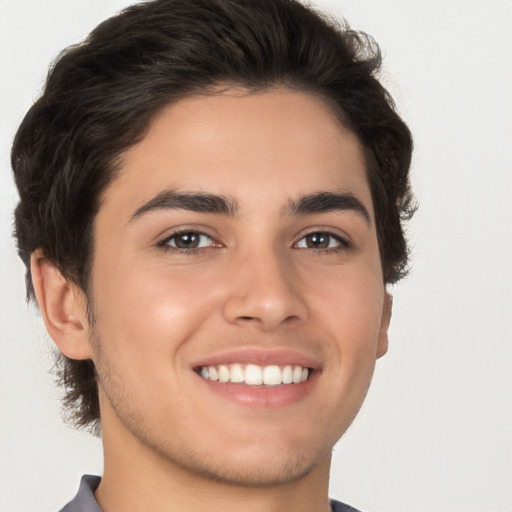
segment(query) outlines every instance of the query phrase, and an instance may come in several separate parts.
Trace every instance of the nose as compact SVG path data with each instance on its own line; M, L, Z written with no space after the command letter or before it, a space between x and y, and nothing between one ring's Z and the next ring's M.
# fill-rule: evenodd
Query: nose
M232 324L243 325L253 325L264 331L272 331L284 324L298 323L306 319L309 310L300 292L300 284L290 259L271 250L264 253L260 250L238 260L232 264L229 278L230 282L228 295L225 301L223 311L225 319Z

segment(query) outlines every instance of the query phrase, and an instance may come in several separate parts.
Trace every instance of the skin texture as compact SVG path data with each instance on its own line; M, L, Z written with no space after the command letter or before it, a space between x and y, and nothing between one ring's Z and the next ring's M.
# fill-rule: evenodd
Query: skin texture
M372 205L362 149L355 135L339 123L320 99L305 93L280 89L259 93L236 90L186 99L164 109L155 119L144 139L125 154L119 174L105 192L95 223L95 246L91 282L94 325L88 326L85 297L37 253L33 258L34 285L47 327L63 354L73 358L92 358L98 371L105 463L105 474L96 495L103 512L151 510L186 511L204 507L221 510L328 510L327 491L331 448L352 422L366 394L377 358L386 353L391 304L383 283ZM315 380L303 398L281 408L251 407L214 393L193 369L199 360L240 347L254 351L292 350L316 362ZM133 217L149 200L167 190L225 196L238 206L234 215L155 207ZM290 215L290 203L306 195L325 192L348 194L358 199L369 213L369 222L355 209ZM170 236L180 230L204 232L198 249L178 250ZM328 249L307 246L311 232L330 233ZM348 242L347 248L336 236Z

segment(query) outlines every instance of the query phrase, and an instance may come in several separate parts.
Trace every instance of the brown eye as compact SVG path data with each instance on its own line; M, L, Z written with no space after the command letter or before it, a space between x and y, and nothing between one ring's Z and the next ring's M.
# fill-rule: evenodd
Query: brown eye
M212 239L208 235L193 231L189 232L183 232L175 234L163 241L161 245L182 250L189 250L198 249L214 245Z
M339 236L328 232L313 232L303 237L297 244L297 248L314 249L325 250L325 249L348 248L349 244Z
M324 249L329 247L331 236L325 233L313 233L305 237L306 246L313 249L318 248Z

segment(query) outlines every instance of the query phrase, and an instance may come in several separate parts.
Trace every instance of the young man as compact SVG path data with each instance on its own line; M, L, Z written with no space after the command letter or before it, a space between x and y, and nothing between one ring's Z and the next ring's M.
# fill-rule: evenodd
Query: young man
M62 355L61 380L66 390L66 402L75 425L101 432L105 464L103 477L84 477L76 498L62 510L69 512L233 510L284 511L347 511L355 509L327 499L331 450L356 415L368 389L376 360L386 352L392 301L385 284L396 282L405 272L407 252L401 221L411 214L408 174L412 145L409 130L394 111L390 98L375 77L380 64L378 49L369 37L332 24L293 0L155 0L132 7L97 27L84 43L66 51L51 70L44 93L25 117L13 145L12 164L21 199L16 211L16 232L21 257L27 266L28 294L36 297L47 328Z

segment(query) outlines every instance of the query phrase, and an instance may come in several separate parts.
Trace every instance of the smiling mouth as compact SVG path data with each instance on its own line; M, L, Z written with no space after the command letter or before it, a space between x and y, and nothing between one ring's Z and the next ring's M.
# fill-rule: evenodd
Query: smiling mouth
M284 365L286 366L272 365L262 366L254 364L244 364L235 363L231 364L225 364L201 366L194 369L203 379L225 383L231 383L244 384L250 386L275 386L299 384L307 381L311 375L312 369L298 365Z

